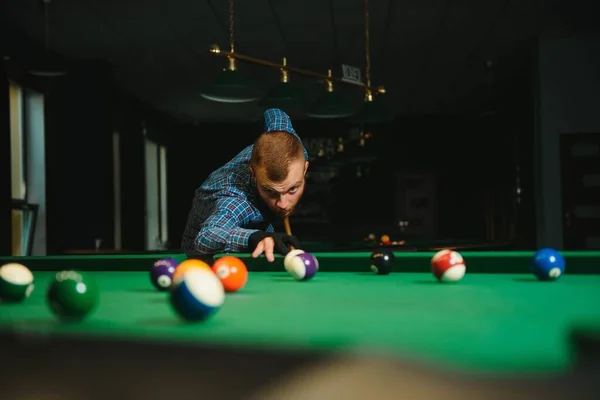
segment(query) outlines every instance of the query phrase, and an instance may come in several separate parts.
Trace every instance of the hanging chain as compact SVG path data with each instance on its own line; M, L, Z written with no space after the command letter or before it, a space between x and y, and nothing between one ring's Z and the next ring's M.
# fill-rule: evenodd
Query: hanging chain
M50 37L49 16L49 5L48 7L49 0L45 0L47 1L44 1L44 9L45 29L45 41L46 51L49 52L50 48Z
M370 61L370 37L369 32L370 28L369 19L369 7L368 0L365 0L365 37L366 41L365 45L366 65L366 83L369 88L371 85L370 68L371 70Z
M230 47L232 54L234 51L234 9L233 0L229 0L229 14L230 34Z
M277 65L259 59L253 58L247 56L235 55L234 32L234 7L233 0L229 0L229 31L230 35L229 39L230 49L228 56L229 64L228 70L232 71L236 70L236 59L245 59L246 61L269 66L275 66L281 70L283 74L282 82L287 82L289 78L287 75L290 71L305 75L316 76L320 78L324 78L327 86L327 91L333 92L333 81L354 84L365 88L365 96L368 101L373 101L373 92L378 93L385 93L385 88L382 86L375 89L371 87L371 72L370 49L370 22L369 1L365 0L365 47L366 69L366 84L355 82L347 82L339 78L333 78L331 70L328 70L328 75L324 77L314 72L288 67L286 58L284 58L283 65ZM219 54L226 53L220 51L218 46L214 45L210 47L210 52L214 54ZM51 0L43 0L48 2Z

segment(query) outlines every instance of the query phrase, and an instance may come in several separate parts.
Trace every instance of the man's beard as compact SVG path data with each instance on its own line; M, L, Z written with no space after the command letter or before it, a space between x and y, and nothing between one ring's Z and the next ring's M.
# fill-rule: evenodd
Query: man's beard
M303 195L303 193L298 199L298 200L294 206L288 210L286 211L282 211L278 209L274 210L272 210L274 213L280 217L284 218L293 215L296 210L298 205L300 202Z
M277 209L278 210L273 210L278 216L282 217L286 217L291 216L294 212L296 208L296 206L295 206L290 209L285 211L284 211Z

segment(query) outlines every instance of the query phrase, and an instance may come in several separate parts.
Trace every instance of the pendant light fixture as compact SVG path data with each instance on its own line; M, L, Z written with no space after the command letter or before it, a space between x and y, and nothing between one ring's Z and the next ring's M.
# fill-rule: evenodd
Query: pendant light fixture
M287 68L287 60L284 56L282 66L280 69L281 73L281 81L268 92L259 102L260 106L281 108L285 109L303 106L305 100L302 91L295 85L289 82L289 71Z
M201 92L201 96L207 100L224 103L244 103L256 101L259 97L259 93L257 89L253 87L247 78L240 74L236 67L234 39L234 17L233 0L229 0L230 41L230 53L227 57L228 61L228 66L218 75L213 83ZM217 45L212 45L210 51L217 54L221 51Z
M40 77L60 77L65 75L67 71L64 65L59 58L53 55L50 50L50 35L49 12L49 6L50 0L43 0L44 6L44 17L45 31L44 35L45 41L45 51L33 64L29 70L29 74Z
M364 102L358 110L350 119L351 122L356 123L368 123L372 124L379 123L388 122L392 120L393 116L382 102L374 97L371 85L370 41L370 17L368 0L365 0L365 57L366 63L365 67L366 71L366 82ZM385 94L385 87L379 87L376 89L379 94Z
M326 87L326 91L310 108L307 113L308 117L321 119L333 119L346 118L352 115L353 110L349 102L337 92L333 90L332 72L329 68L327 78L325 79Z
M370 89L365 89L365 99L361 106L350 119L350 122L362 124L375 124L389 122L393 120L393 115L379 97L374 97Z
M286 58L283 58L283 64L276 63L235 52L233 37L233 0L229 0L230 14L230 51L222 50L215 44L208 48L211 54L228 58L228 68L223 71L213 84L201 93L202 97L211 101L226 103L240 103L251 102L259 99L259 92L236 70L236 60L242 61L281 70L281 82L257 102L262 106L286 108L305 108L305 98L300 89L289 82L289 74L293 73L325 81L326 85L326 91L309 109L306 114L308 117L322 119L347 119L353 115L357 121L380 121L387 118L388 114L375 98L375 94L384 94L386 90L382 87L370 87L370 61L369 51L367 47L367 84L357 81L332 76L331 69L326 76L316 72L288 66ZM349 100L346 95L333 91L333 81L346 85L357 86L365 90L365 101L361 110L355 114L356 108ZM368 17L368 4L367 7L367 26L366 30L367 46L369 42Z

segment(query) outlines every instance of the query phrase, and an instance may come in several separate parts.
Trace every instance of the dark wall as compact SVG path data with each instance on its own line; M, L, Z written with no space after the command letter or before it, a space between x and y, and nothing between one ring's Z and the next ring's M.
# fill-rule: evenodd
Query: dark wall
M121 226L122 248L128 250L144 250L145 226L144 210L145 204L145 168L143 120L138 111L132 111L119 114L117 126L120 137L121 194Z
M47 98L47 120L49 124L46 132L48 233L47 240L49 251L94 248L94 238L101 238L103 246L112 247L113 227L112 147L111 136L112 128L111 113L110 70L94 62L82 62L71 66L67 75L56 81L50 94Z
M181 127L177 130L169 133L170 140L168 150L168 179L169 241L172 248L179 248L188 213L191 206L195 190L214 169L227 162L245 147L251 144L260 131L260 124L239 124L202 124L192 127Z
M394 203L393 175L396 170L426 170L435 172L439 180L439 195L440 237L484 240L485 234L486 193L497 193L496 210L500 221L512 218L516 180L516 161L515 142L520 142L521 178L524 186L531 185L531 129L527 110L519 106L496 115L442 116L424 116L400 118L389 125L371 128L375 138L368 142L369 153L377 154L377 159L370 166L370 174L360 179L354 176L354 166L342 170L342 175L334 190L335 200L328 210L330 224L296 225L293 230L307 240L336 239L359 240L370 231L392 230L396 227ZM261 128L257 124L203 124L182 133L178 140L173 140L169 148L169 233L172 248L178 247L195 190L209 174L251 143ZM346 135L349 126L345 124L315 121L298 121L293 124L302 138L330 137L336 140L339 135ZM531 216L533 201L526 189L520 213ZM531 232L529 220L527 227L522 226L520 232ZM322 197L321 202L329 201Z
M48 254L56 254L71 250L93 249L97 238L102 240L102 248L114 248L114 228L112 135L116 130L121 137L122 246L129 250L139 251L144 249L144 133L142 126L146 126L148 135L157 142L168 143L162 132L176 134L171 128L172 122L160 114L142 105L123 93L113 84L111 67L95 60L68 61L68 75L59 78L47 79L35 78L27 73L27 66L43 48L11 27L7 21L1 21L0 54L10 55L10 63L2 63L3 73L0 91L7 93L7 76L23 86L33 88L45 95L47 250ZM0 96L0 148L2 159L0 178L0 209L2 214L0 233L0 254L10 254L10 129L8 96Z
M134 251L144 249L145 227L144 134L168 146L168 184L169 240L171 249L178 248L195 190L210 173L252 142L261 129L261 123L180 125L134 101L114 87L110 67L95 61L81 61L70 65L68 76L50 81L36 81L19 70L12 75L46 94L48 252L52 254L75 249L91 249L96 238L102 238L105 249L114 246L113 221L112 132L119 132L121 139L122 247ZM353 167L342 168L337 184L332 184L334 200L316 197L316 201L328 202L329 225L295 225L293 230L307 239L346 238L395 225L393 175L396 170L421 169L435 171L440 182L439 193L440 236L472 239L482 238L485 233L485 196L488 191L501 191L503 199L500 216L507 215L514 198L515 142L520 142L521 175L524 191L519 231L524 241L530 240L533 199L528 189L532 183L531 148L530 78L527 71L505 88L505 106L498 115L485 117L478 114L463 116L417 116L400 118L391 124L372 128L375 138L369 142L368 151L379 156L370 166L370 174L362 179L355 179ZM351 125L337 121L294 121L294 126L302 138L329 137L335 140L348 132ZM0 102L0 146L5 166L9 166L8 104L5 95ZM40 46L10 31L11 42L0 42L12 53L21 53L24 60ZM10 199L10 178L7 167L0 174L0 209L5 219L11 217L5 205ZM0 227L1 250L10 252L10 230Z
M11 205L12 201L11 176L11 131L9 91L9 80L22 84L26 84L30 87L40 91L42 87L39 81L25 74L23 66L32 60L33 55L41 51L42 47L12 29L10 21L5 20L3 15L0 15L0 136L0 255L12 255L12 234Z

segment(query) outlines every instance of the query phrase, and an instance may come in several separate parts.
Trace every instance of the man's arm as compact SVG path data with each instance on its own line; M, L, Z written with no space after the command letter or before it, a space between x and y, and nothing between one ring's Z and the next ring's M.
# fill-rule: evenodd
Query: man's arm
M215 208L213 212L202 224L196 237L194 242L196 250L201 253L234 252L240 252L246 250L248 246L250 235L257 231L254 229L248 229L240 227L251 212L248 206L240 203L240 199L232 197L223 197L218 200Z

